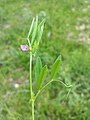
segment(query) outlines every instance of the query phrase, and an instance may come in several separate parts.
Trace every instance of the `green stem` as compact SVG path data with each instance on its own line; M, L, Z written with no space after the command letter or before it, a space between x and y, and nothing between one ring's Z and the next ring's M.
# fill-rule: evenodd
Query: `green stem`
M31 98L32 110L32 120L34 120L34 100L33 95L32 82L32 52L30 52L30 94Z
M30 51L30 90L31 98L32 100L32 94L33 96L32 89L32 53Z
M32 120L34 120L34 99L32 102Z
M52 82L54 81L52 80L50 81L39 90L35 97L35 101L36 99L43 89L44 89Z
M34 100L36 100L36 99L38 96L42 91L43 90L50 84L53 82L59 82L65 86L66 87L70 87L68 88L72 87L72 85L68 85L63 82L59 80L52 80L54 79L51 80L45 85L40 89L36 95Z

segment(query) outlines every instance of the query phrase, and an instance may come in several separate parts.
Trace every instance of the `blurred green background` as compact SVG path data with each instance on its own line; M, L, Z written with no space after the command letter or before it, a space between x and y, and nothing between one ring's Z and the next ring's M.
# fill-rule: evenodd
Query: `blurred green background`
M62 63L60 69L58 73L57 78L59 77L64 82L68 84L72 84L73 86L69 95L67 99L68 89L58 83L53 83L44 91L42 93L38 98L35 105L35 120L90 120L90 0L0 0L0 120L31 120L31 107L29 104L29 67L28 69L29 63L29 58L28 53L23 53L20 49L20 44L28 44L26 39L32 18L38 15L40 22L44 18L46 18L46 22L41 45L40 44L39 55L42 60L43 64L47 64L49 69L59 54L62 56Z

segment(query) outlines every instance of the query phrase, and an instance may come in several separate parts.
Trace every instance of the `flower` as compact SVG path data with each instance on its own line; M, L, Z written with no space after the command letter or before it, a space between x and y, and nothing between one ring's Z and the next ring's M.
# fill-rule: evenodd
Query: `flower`
M21 50L25 52L29 50L29 46L27 45L20 45Z

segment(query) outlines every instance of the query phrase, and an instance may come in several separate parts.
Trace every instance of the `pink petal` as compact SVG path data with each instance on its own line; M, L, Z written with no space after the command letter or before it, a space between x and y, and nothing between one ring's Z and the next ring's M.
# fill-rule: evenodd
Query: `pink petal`
M29 49L28 45L20 45L21 50L25 52L29 50Z

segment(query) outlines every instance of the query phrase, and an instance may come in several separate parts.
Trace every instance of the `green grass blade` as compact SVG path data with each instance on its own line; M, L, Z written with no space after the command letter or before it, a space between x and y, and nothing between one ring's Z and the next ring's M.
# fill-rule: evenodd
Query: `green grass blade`
M51 70L51 79L53 79L54 78L56 74L59 69L60 63L61 63L60 58L60 56L59 56L54 63Z
M35 67L35 79L36 81L39 77L42 67L42 63L40 57L37 57Z
M38 80L37 78L36 85L37 90L39 90L42 86L44 82L47 72L48 69L47 66L46 64L42 69L40 75Z

